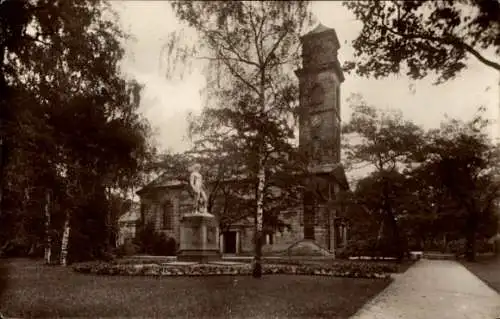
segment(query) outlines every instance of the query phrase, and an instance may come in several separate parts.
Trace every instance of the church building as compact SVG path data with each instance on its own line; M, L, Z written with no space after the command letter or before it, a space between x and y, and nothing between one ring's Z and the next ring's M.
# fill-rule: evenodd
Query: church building
M340 163L341 145L341 110L340 87L344 77L337 55L340 45L335 30L319 24L316 28L301 37L302 49L302 68L295 71L299 81L300 97L299 132L299 148L309 161L308 174L304 179L304 189L301 200L302 205L284 210L280 217L289 227L283 230L265 234L266 242L263 251L285 251L302 243L313 244L325 252L334 253L336 249L345 245L347 241L347 225L344 210L330 204L338 197L341 190L349 188L344 170ZM141 216L143 223L153 223L157 231L179 240L180 232L180 222L183 215L191 212L193 201L186 182L172 179L165 174L137 192L141 200ZM220 238L220 252L224 254L252 254L254 250L254 218L251 216L231 224L227 229L221 229Z

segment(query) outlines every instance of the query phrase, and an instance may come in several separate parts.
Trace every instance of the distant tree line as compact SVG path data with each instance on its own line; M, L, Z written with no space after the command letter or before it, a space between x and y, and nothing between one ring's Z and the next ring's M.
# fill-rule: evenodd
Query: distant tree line
M483 118L481 110L473 119L465 122L453 119L444 120L439 129L425 130L402 117L400 112L381 111L369 105L359 96L351 100L354 112L351 120L344 126L345 140L345 160L350 169L371 166L371 173L359 179L353 191L345 196L351 205L351 237L354 241L350 249L359 249L376 253L382 250L400 256L409 249L443 250L463 254L470 260L474 260L477 250L486 245L489 239L497 233L500 191L500 158L499 147L488 134L489 122Z

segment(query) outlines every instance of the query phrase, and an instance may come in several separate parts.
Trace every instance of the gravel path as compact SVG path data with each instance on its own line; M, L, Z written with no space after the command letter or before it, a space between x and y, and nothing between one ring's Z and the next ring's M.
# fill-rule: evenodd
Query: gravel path
M421 260L403 274L396 275L394 282L356 313L351 319L466 319L500 319L500 294L489 287L459 263L449 260Z

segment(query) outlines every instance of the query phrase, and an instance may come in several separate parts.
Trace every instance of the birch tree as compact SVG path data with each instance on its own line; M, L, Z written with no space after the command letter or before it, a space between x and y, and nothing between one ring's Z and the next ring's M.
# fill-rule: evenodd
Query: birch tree
M256 179L255 192L256 211L255 216L255 250L254 277L261 277L262 271L261 260L262 232L264 213L264 201L269 159L281 156L290 146L290 141L293 136L292 122L297 92L293 69L299 65L299 34L309 20L308 2L255 2L245 1L223 2L211 2L173 1L172 7L177 17L191 29L196 36L193 40L194 44L182 42L187 37L173 34L165 49L167 56L169 75L182 74L175 66L182 65L185 71L203 60L207 79L207 85L204 93L206 105L199 121L195 121L193 127L194 138L202 136L204 132L216 132L236 137L239 142L236 146L247 155L246 165L251 176Z
M51 228L51 196L49 191L47 191L46 196L44 208L45 218L45 243L44 256L44 260L46 264L51 264L52 248L52 236L50 226Z

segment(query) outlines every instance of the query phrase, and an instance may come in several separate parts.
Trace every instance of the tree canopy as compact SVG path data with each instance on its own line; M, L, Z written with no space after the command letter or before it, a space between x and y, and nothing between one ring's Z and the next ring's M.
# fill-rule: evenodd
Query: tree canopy
M500 185L498 181L499 171L499 148L490 139L485 131L488 122L478 116L470 121L464 122L453 120L443 123L442 129L429 132L425 163L422 163L434 181L434 187L440 187L446 190L449 196L464 213L457 221L461 221L462 231L466 240L466 257L470 260L474 260L476 252L476 239L483 239L492 236L497 230L496 218L497 214L495 204L500 196Z
M361 205L370 212L372 216L379 216L381 227L386 225L385 229L396 251L398 257L402 258L404 243L397 217L402 213L400 198L405 192L405 180L403 172L411 167L411 158L422 146L423 130L413 123L404 119L401 113L395 112L385 112L367 104L360 96L355 96L350 99L352 105L353 113L350 121L344 125L343 129L346 139L350 139L345 146L345 160L351 169L368 166L372 168L372 174L362 179L356 188L355 197L356 204Z
M454 77L466 68L470 56L490 68L500 71L500 62L494 58L500 55L499 31L500 27L500 3L496 0L460 1L346 1L342 3L364 24L360 33L353 43L356 60L346 64L347 69L354 69L357 74L364 76L383 77L404 72L413 79L422 79L432 72L438 75L437 83L441 83Z
M351 103L352 115L350 121L344 124L342 129L344 136L344 159L346 166L355 169L361 168L365 166L370 166L379 171L388 171L401 169L411 164L411 156L421 148L423 129L412 122L404 119L401 112L393 110L389 111L383 111L370 105L359 95L353 95L347 100Z
M141 85L126 78L121 72L119 64L124 54L121 41L127 37L118 27L117 20L106 1L92 0L77 2L41 1L0 1L0 51L4 58L0 64L0 139L2 143L0 223L2 227L1 245L8 243L26 226L29 219L38 218L47 191L54 194L52 229L60 229L65 210L73 211L71 224L75 230L73 238L95 244L80 247L72 251L95 257L109 242L108 195L111 190L125 190L141 183L141 174L151 152L149 124L138 113ZM39 210L27 209L23 202L39 203ZM28 230L34 234L42 234L40 227Z
M483 119L481 111L472 120L465 122L452 119L442 122L441 128L425 131L420 127L402 118L400 114L388 113L367 105L362 99L354 100L352 120L345 124L344 131L351 136L356 134L358 138L351 138L346 146L347 155L346 160L352 164L371 164L372 172L360 180L350 198L351 204L363 208L352 215L354 228L357 229L358 218L363 218L362 227L363 240L370 237L372 242L379 242L384 235L383 231L391 230L398 241L390 240L392 246L399 241L404 245L407 238L414 247L431 247L435 249L433 241L446 241L463 239L467 245L459 253L466 253L468 260L473 260L476 252L476 239L484 242L497 231L497 208L495 203L500 197L500 185L498 181L499 147L492 142L486 131L489 122ZM379 225L378 234L374 225Z

